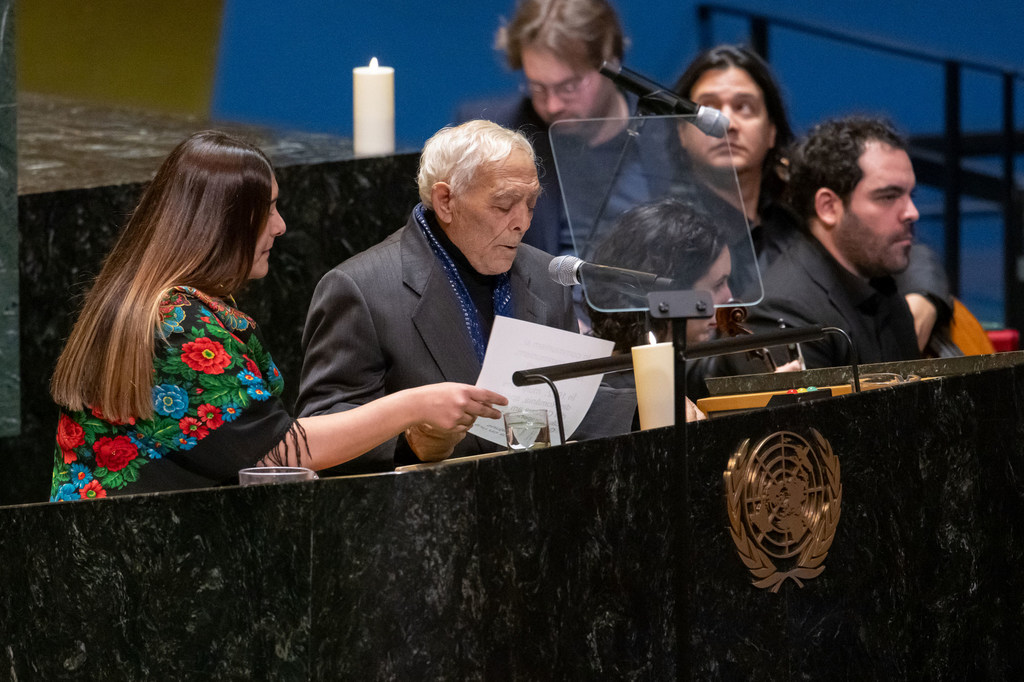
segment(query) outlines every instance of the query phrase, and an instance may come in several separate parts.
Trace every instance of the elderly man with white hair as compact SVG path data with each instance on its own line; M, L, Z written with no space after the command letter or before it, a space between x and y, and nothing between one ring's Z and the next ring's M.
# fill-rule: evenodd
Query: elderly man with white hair
M406 388L443 381L477 382L494 316L503 315L567 330L577 330L570 290L553 282L546 271L552 256L521 242L528 229L540 191L533 149L523 135L487 121L472 121L440 131L427 141L421 156L418 180L420 200L405 226L377 245L339 265L325 275L315 290L303 335L304 358L298 406L302 416L342 411ZM349 464L344 473L385 470L401 464L477 454L494 450L494 445L461 431L443 432L423 424ZM619 431L628 431L627 419Z

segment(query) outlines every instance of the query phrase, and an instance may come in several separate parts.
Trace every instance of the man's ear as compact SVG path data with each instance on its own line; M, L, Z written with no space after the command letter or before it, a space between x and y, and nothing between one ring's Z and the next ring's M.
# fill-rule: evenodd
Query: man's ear
M815 212L819 221L828 228L833 228L839 223L843 216L844 212L844 206L842 200L832 189L822 187L818 189L814 198Z
M452 191L450 185L444 182L436 182L431 189L431 198L434 211L439 221L443 225L451 224L453 211L452 202Z

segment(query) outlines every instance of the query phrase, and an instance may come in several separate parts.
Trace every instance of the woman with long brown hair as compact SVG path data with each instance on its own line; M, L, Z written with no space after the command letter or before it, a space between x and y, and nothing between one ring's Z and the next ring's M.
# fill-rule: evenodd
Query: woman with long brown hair
M468 429L476 417L498 418L492 404L505 404L505 399L493 392L461 384L438 384L396 393L350 411L294 420L278 398L284 381L264 346L254 320L235 308L232 296L248 280L266 276L272 243L287 229L277 209L278 187L270 161L258 148L219 132L205 130L186 139L164 161L102 267L57 364L50 388L60 408L51 501L212 486L234 482L240 468L263 465L300 465L319 470L347 461L417 424Z

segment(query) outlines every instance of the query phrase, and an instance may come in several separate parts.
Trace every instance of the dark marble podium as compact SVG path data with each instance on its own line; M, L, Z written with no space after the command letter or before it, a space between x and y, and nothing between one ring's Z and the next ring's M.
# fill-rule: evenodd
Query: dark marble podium
M0 679L437 679L1018 680L1024 677L1024 365L1014 365L796 405L765 409L695 424L527 453L449 463L407 472L268 487L223 489L0 509ZM841 462L842 512L823 574L800 587L788 581L775 593L755 587L728 534L722 474L741 441L812 428L826 436ZM682 434L689 440L688 454L678 450Z

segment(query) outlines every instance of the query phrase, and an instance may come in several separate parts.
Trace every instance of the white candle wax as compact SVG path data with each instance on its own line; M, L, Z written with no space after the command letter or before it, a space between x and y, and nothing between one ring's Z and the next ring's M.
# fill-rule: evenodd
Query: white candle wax
M674 367L672 342L632 347L633 364L641 428L645 430L674 424L675 413L674 398Z
M358 156L393 154L395 147L394 94L394 68L379 66L375 56L367 67L357 67L353 69L353 125L354 153Z

